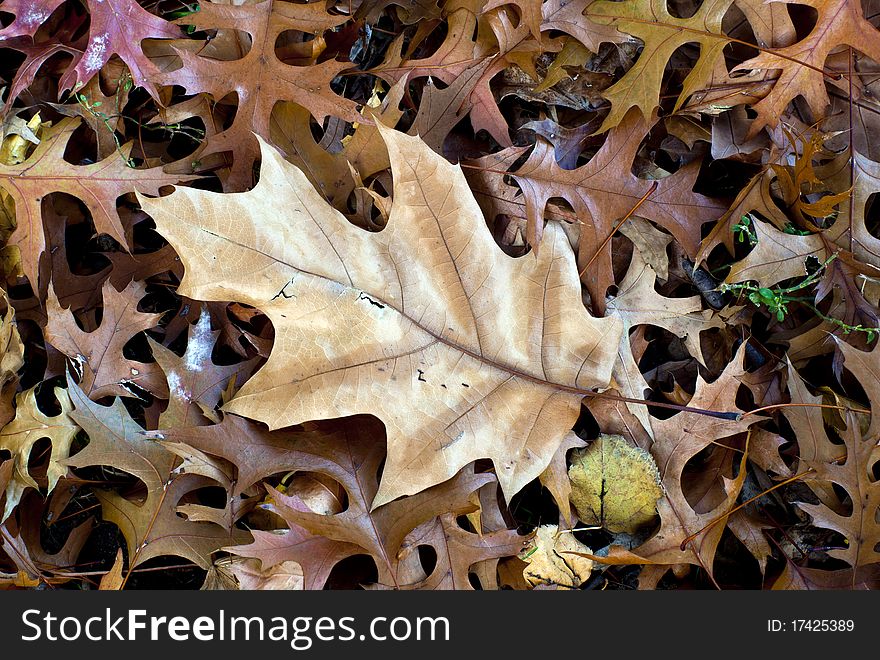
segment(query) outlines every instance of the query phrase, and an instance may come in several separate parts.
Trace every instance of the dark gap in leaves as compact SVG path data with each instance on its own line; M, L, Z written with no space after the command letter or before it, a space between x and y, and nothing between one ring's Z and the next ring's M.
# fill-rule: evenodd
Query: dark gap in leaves
M410 59L423 59L432 56L446 40L449 33L449 26L447 22L440 21L432 32L416 46L412 53L409 52L413 45L408 42L404 44L404 48L402 52L410 55ZM413 32L407 34L415 34L415 25L411 26Z
M476 533L477 531L474 527L469 518L465 515L460 515L456 517L456 522L458 526L462 528L462 529L471 533Z
M669 58L669 64L664 71L661 81L660 90L660 116L670 115L683 88L682 84L688 72L692 67L691 62L695 62L700 52L700 45L687 43L678 47Z
M425 574L430 576L436 567L438 558L435 548L429 545L419 545L416 549L418 553L420 563Z
M593 415L585 405L581 405L579 416L572 430L582 439L589 440L598 438L601 432L601 428Z
M222 510L224 509L227 503L228 495L226 489L219 486L209 486L200 488L187 494L188 501L193 502L206 506Z
M673 17L681 19L688 19L695 15L699 9L702 3L694 0L668 0L667 5L667 9Z
M144 220L133 224L132 234L135 248L132 254L139 255L144 255L154 253L169 244L167 242L156 229L153 219L146 216Z
M357 554L346 558L337 563L332 569L323 590L352 590L361 589L363 585L375 584L378 580L378 572L375 562L371 556L363 554Z
M605 548L614 543L614 536L606 530L602 528L592 529L585 529L581 524L575 524L573 534L576 539L595 551L596 549Z
M511 498L509 505L510 512L516 525L517 533L524 534L531 533L537 526L548 524L557 524L559 520L559 510L549 492L535 479L530 482L519 492Z
M795 27L798 41L802 40L808 36L816 26L818 19L818 11L813 7L802 4L786 4L785 7Z
M610 566L603 572L598 575L602 578L597 588L610 591L623 590L629 591L637 589L638 583L638 577L643 568L642 566L628 565L630 566Z
M80 123L66 143L63 157L66 162L75 165L89 165L98 161L97 156L97 144L94 131L85 123Z
M849 492L838 483L832 482L832 488L838 499L838 507L837 512L844 517L851 517L854 510L854 504Z
M52 448L52 444L49 438L40 438L32 446L27 464L27 472L34 480L38 485L42 494L48 486L47 475L47 471L49 458Z
M132 396L119 397L119 401L121 401L126 410L133 420L144 429L152 427L147 421L147 414L146 410L155 400L150 393L133 383L126 383L127 389L131 392Z
M48 520L48 514L42 515L40 521L40 544L48 554L56 554L63 548L73 530L90 519L95 519L100 512L100 504L90 489L78 487L71 482L67 487L73 494L66 505L58 516L56 520ZM79 557L78 566L84 566L82 551ZM89 537L90 541L98 530L94 528ZM64 482L59 482L59 488L64 488ZM109 526L115 530L115 526Z
M178 556L164 556L151 559L138 565L131 574L126 585L126 589L187 589L198 590L204 582L207 571Z
M688 565L687 573L682 577L678 577L672 569L666 571L657 583L656 590L661 591L666 590L693 589L693 582L696 577L697 568L691 565Z
M644 373L668 361L686 360L691 357L680 338L665 329L655 326L649 326L645 336L648 342L648 346L639 362L639 369ZM652 410L652 415L656 411Z
M205 138L199 139L198 135L205 136L206 126L202 117L191 117L181 121L177 127L173 126L162 125L161 131L166 135L172 135L167 147L167 152L169 160L179 160L187 157L194 153L203 142ZM193 171L197 170L195 161L193 161Z
M710 444L688 460L682 473L682 491L689 505L698 513L705 513L714 509L724 498L722 476L732 476L729 472L731 456L731 450ZM727 439L719 440L727 445Z
M612 239L611 245L612 265L615 282L622 282L631 263L634 250L633 243L625 236L617 231ZM605 295L617 295L620 289L615 285L611 285ZM619 223L619 219L615 221L615 226Z
M113 566L117 552L121 547L126 566L128 566L128 553L125 541L115 524L102 521L100 517L101 509L97 498L91 493L84 493L80 492L74 500L83 500L78 506L84 512L86 516L95 518L96 523L77 558L77 567L85 571L107 571ZM96 588L101 575L91 576ZM41 534L41 539L45 538L44 543L51 540L53 536ZM51 546L47 545L46 550L55 549L57 540ZM69 585L76 587L77 581L72 581ZM71 513L66 509L64 514L59 519ZM64 539L68 538L65 533ZM127 588L131 585L130 581Z
M35 393L37 403L39 410L48 416L52 417L61 413L61 408L54 391L55 387L66 387L66 382L63 376L59 376L44 381Z
M865 206L865 226L872 237L880 239L880 203L877 202L880 200L880 194L876 193L871 193L868 197Z
M756 48L747 46L743 42L750 44L757 44L757 39L749 22L740 8L736 4L731 4L723 18L722 27L732 26L724 32L736 37L739 41L726 44L723 52L728 73L737 65L746 60L757 56L759 52ZM737 77L744 74L737 72L732 77Z
M219 132L227 130L233 125L239 109L240 101L239 94L235 91L230 91L214 103L212 117L214 120L214 131Z
M716 160L706 157L701 166L694 189L698 193L717 199L730 198L731 201L748 182L754 176L760 172L760 166L729 160ZM711 230L711 224L707 224L705 231Z
M714 578L722 589L762 589L763 581L758 561L745 546L729 529L725 528L721 538L713 567Z
M19 332L24 345L24 357L25 365L20 375L20 389L25 390L43 381L47 363L47 356L42 331L34 319L23 319L19 316L16 320Z
M103 271L112 264L109 259L99 252L119 251L119 244L107 235L97 235L89 213L83 207L85 220L77 223L66 223L64 230L64 246L66 254L66 259L72 275L86 277ZM70 201L82 204L75 198L66 196Z

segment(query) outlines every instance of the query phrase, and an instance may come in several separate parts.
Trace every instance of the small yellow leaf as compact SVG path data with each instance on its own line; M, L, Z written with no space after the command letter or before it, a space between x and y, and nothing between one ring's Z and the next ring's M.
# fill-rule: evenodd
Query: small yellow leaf
M633 532L639 527L651 521L656 515L656 502L662 495L659 472L653 459L648 452L630 445L622 436L603 434L586 449L575 452L568 472L572 485L571 500L581 521L588 525L599 525L611 532Z
M39 143L39 139L35 136L38 134L41 124L41 119L38 113L27 122L26 127L19 133L10 134L5 138L0 146L0 163L7 165L16 165L25 161L32 146Z
M569 39L566 43L562 50L548 69L543 81L534 88L533 93L539 93L551 88L561 81L570 77L564 67L569 66L583 66L590 56L590 51L574 39Z

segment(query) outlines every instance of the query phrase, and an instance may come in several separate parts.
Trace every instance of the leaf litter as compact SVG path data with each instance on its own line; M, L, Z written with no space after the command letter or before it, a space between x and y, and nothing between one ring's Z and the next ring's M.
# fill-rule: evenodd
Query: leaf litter
M1 587L297 589L872 588L877 584L877 479L880 313L880 153L876 152L878 13L855 0L721 1L445 0L437 3L347 2L144 3L139 0L5 2L0 45L20 55L3 61L0 159L0 267L5 281L0 322L0 573Z

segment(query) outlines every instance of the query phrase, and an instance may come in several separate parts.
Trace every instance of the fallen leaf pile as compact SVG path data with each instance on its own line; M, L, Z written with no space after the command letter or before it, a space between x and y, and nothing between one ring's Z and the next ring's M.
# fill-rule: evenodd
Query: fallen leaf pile
M0 272L0 588L180 589L875 589L880 561L880 491L876 467L880 437L880 101L880 9L873 0L440 0L436 2L239 0L151 3L140 0L3 0L0 4Z

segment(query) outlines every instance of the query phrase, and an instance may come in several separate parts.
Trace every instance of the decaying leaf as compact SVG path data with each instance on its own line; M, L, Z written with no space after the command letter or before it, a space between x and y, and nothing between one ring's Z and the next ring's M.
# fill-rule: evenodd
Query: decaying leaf
M586 448L574 452L568 474L571 481L571 500L581 521L587 525L596 525L613 532L634 532L640 527L652 521L657 515L657 501L663 494L659 472L650 453L630 445L622 436L603 434Z
M593 560L572 553L590 553L591 549L576 539L573 534L560 530L554 525L542 525L536 530L536 534L520 555L527 565L523 571L524 578L532 586L539 584L555 585L561 588L578 588L590 578L594 564Z
M258 560L238 557L233 559L226 564L226 569L233 574L238 582L240 590L303 590L303 574L302 567L294 561L286 561L264 570L260 570L260 564Z

